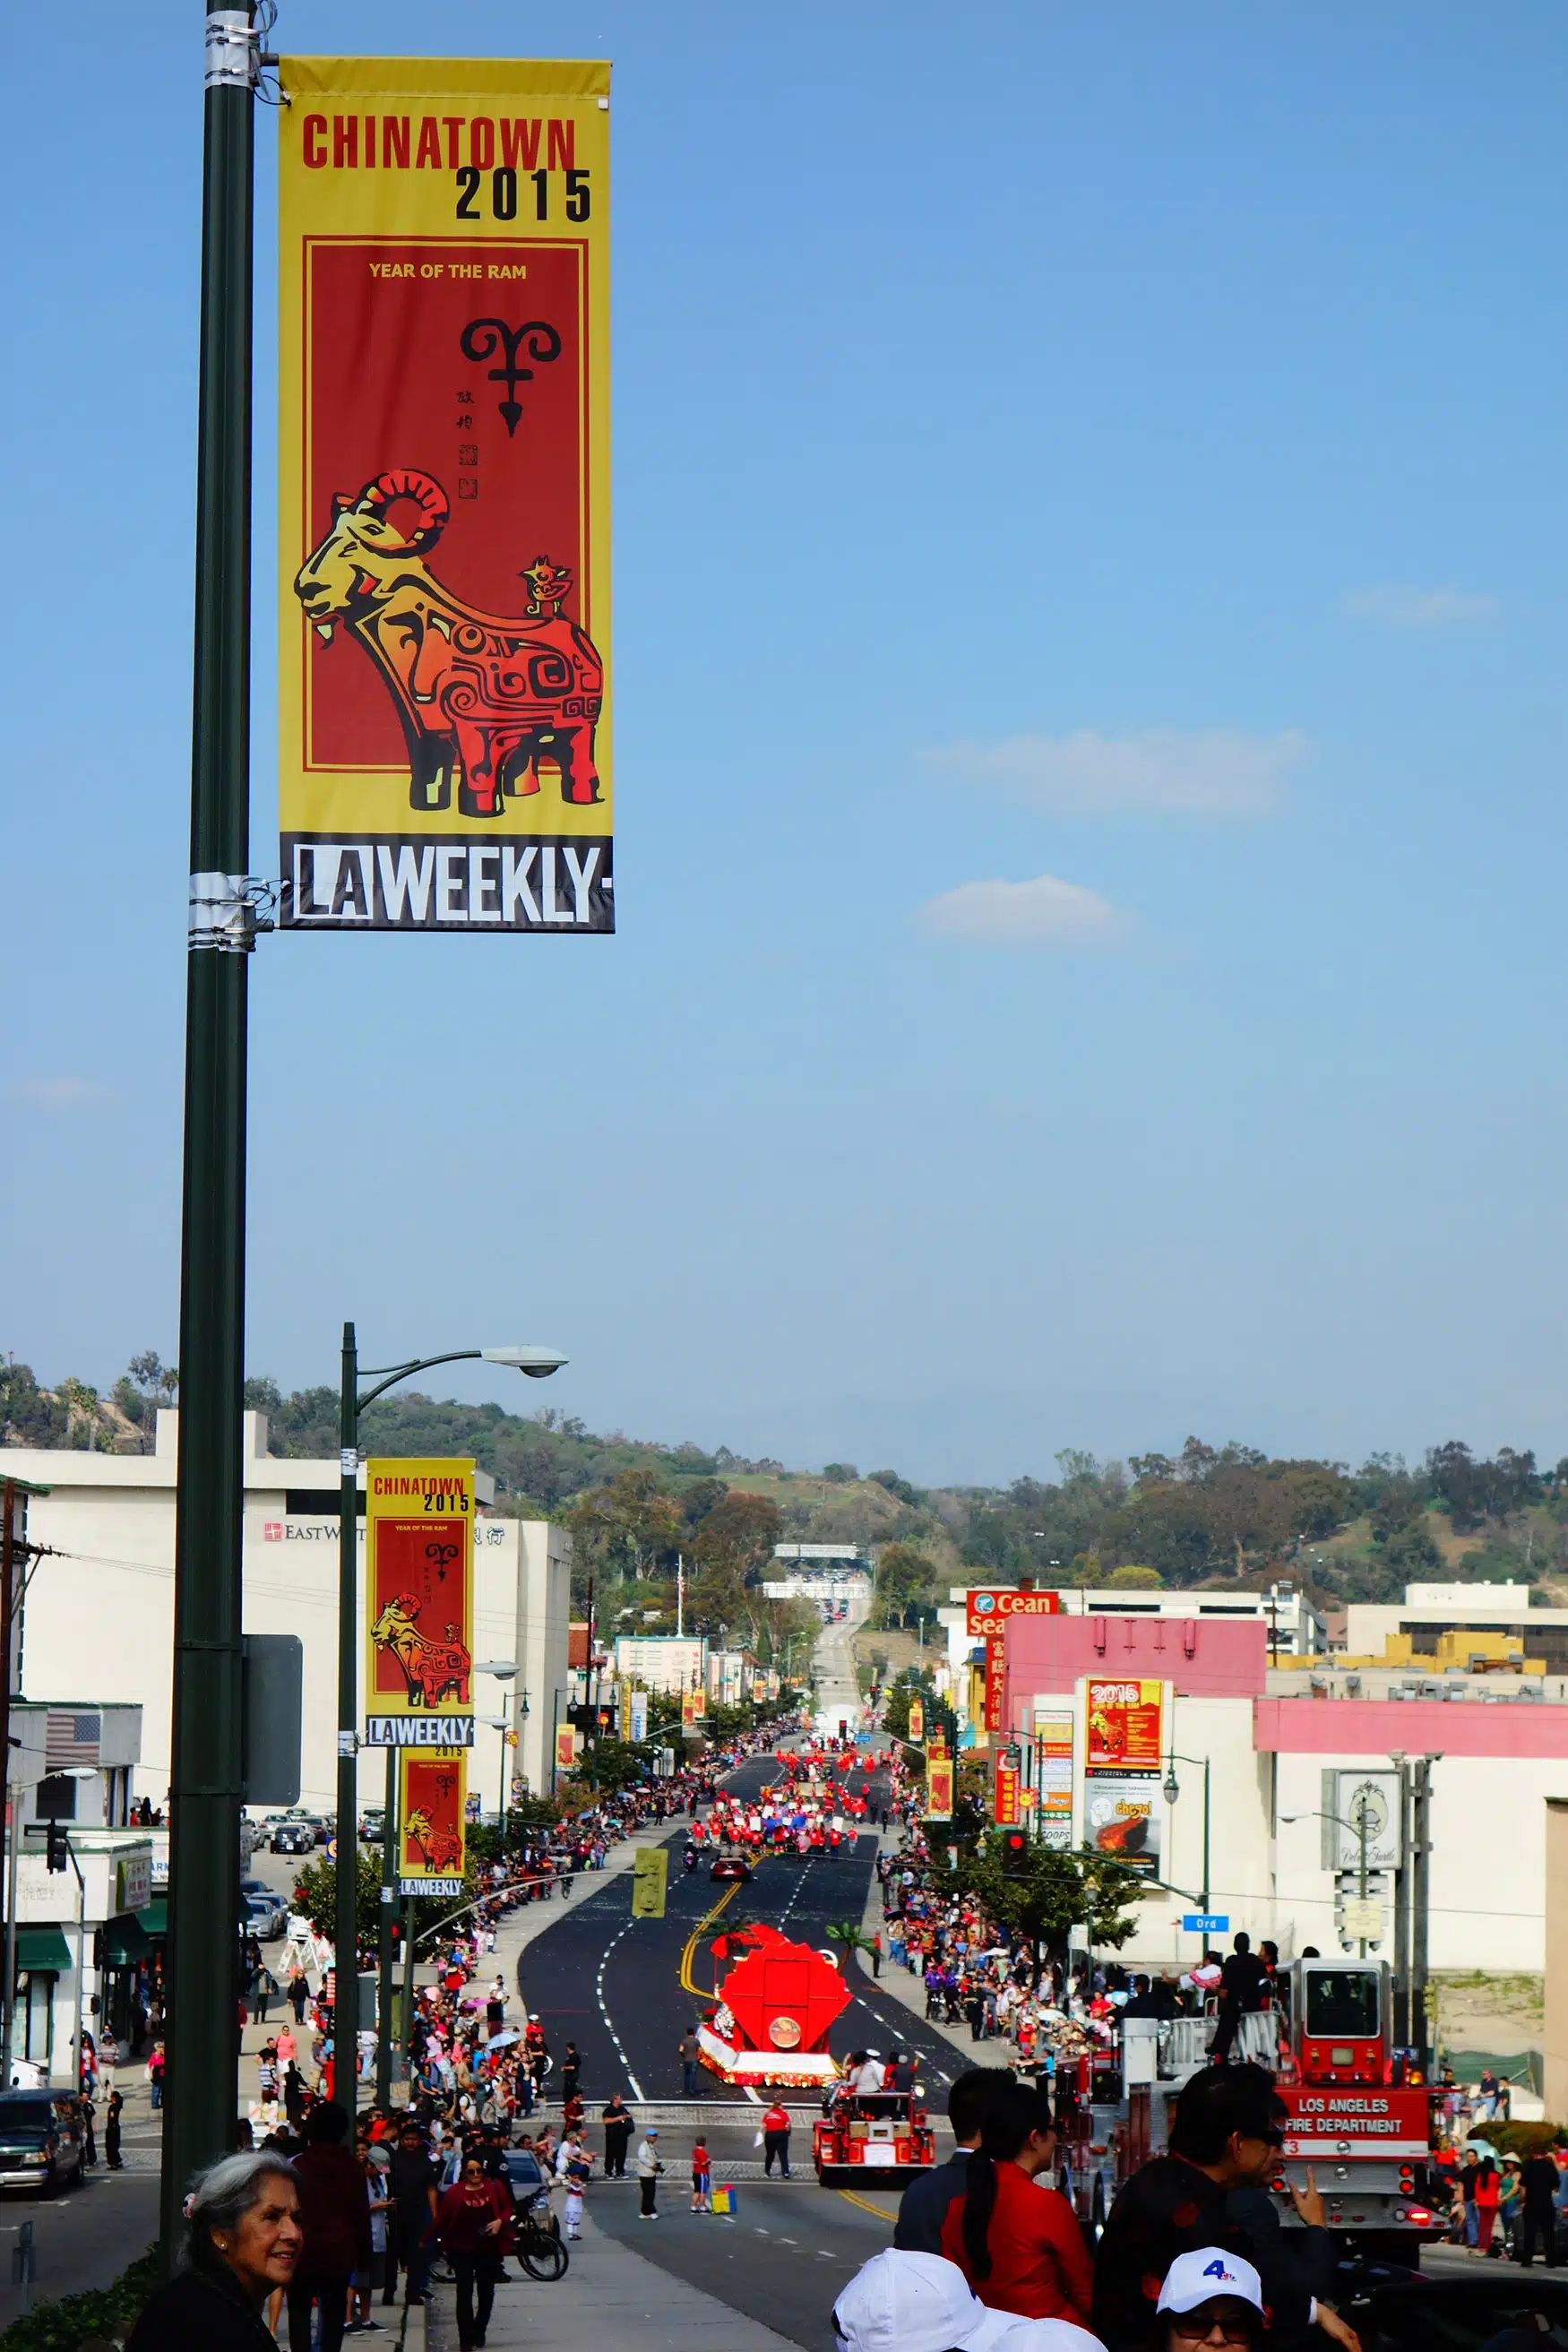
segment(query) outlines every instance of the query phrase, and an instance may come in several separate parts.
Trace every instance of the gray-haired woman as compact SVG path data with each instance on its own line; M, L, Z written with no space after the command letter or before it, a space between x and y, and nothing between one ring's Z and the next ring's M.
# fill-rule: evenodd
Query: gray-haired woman
M184 2267L172 2282L155 2293L143 2310L130 2338L128 2352L277 2352L262 2314L268 2296L291 2281L303 2243L295 2177L290 2165L272 2152L229 2156L203 2173L187 2204L188 2233Z

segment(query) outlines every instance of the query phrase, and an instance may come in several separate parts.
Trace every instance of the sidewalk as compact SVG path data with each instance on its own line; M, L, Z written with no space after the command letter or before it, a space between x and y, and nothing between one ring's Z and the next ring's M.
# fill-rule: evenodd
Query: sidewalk
M794 2343L622 2245L596 2228L590 2214L584 2215L582 2237L570 2247L571 2267L561 2283L523 2282L499 2287L486 2340L489 2352L584 2352L584 2347L635 2342L638 2352L796 2352ZM429 2306L410 2308L404 2352L457 2352L453 2289L437 2284Z
M889 1933L880 1885L873 1873L862 1922L863 1932L868 1936L881 1932L884 1959L880 1975L872 1979L875 1990L904 2007L931 2033L948 2042L955 2050L963 2053L967 2065L995 2063L984 2055L988 2048L1006 2045L973 2042L966 2026L953 2026L927 2016L923 1978L893 1962L888 1957ZM881 1833L882 1851L896 1851L897 1834L891 1831ZM857 1957L863 1975L871 1977L868 1957L863 1952Z

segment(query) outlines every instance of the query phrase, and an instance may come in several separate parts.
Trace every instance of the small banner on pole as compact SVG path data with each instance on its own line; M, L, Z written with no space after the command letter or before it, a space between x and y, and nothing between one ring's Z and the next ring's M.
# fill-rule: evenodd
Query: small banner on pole
M290 929L502 933L614 930L609 696L608 64L586 62L288 57L279 70L290 103L279 110L279 709L281 924Z
M923 1703L918 1696L910 1702L907 1737L910 1743L918 1745L922 1743L924 1738L924 1718Z
M935 1760L928 1758L926 1817L934 1820L951 1820L952 1809L953 1767L949 1759Z
M466 1750L445 1751L404 1750L398 1757L399 1828L399 1893L404 1895L457 1896L462 1893L466 1861Z
M458 1460L372 1459L366 1465L366 1744L452 1748L474 1744L472 1682L472 1546L474 1510L474 1464Z
M667 1849L661 1846L639 1851L635 1857L631 1910L633 1918L663 1918L665 1915L668 1857Z
M558 1727L555 1735L555 1759L557 1770L563 1772L570 1771L574 1768L578 1751L578 1732L571 1724Z

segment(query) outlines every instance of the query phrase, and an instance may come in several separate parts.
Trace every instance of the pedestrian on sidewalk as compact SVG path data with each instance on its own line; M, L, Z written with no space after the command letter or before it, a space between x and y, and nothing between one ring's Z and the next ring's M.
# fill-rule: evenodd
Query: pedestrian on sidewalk
M574 2042L567 2041L562 2062L562 2085L563 2104L568 2104L577 2096L581 2067L581 2059Z
M656 2145L658 2135L657 2127L649 2127L639 2145L635 2161L640 2198L639 2219L657 2219L657 2180L666 2168L659 2159Z
M459 2180L440 2200L436 2218L440 2244L450 2263L457 2281L457 2326L460 2352L484 2347L497 2282L502 2267L501 2238L511 2220L510 2199L499 2183L487 2179L478 2154L465 2158Z
M305 2010L309 2000L309 1980L302 1968L296 1962L291 1972L288 1988L288 2000L292 2010L297 2028L303 2026Z
M369 2264L371 2247L370 2216L359 2159L347 2146L350 2118L343 2108L326 2103L313 2110L306 2130L306 2145L294 2161L304 2242L288 2293L289 2352L310 2352L312 2305L320 2305L319 2352L341 2352L353 2274Z
M764 2177L772 2178L775 2158L779 2163L783 2179L790 2179L789 2150L791 2119L788 2110L776 2099L764 2115L763 2121L764 2157Z
M593 2158L577 2139L574 2139L563 2152L563 2162L557 2167L557 2176L564 2178L566 2188L564 2218L566 2237L570 2242L579 2238L584 2190L590 2179Z
M395 2302L397 2273L401 2265L405 2276L405 2302L425 2302L425 2276L428 2261L427 2248L437 2211L436 2175L418 2124L410 2116L403 2126L389 2170L389 2186L394 2207L387 2254L384 2305Z
M879 1979L882 1957L882 1946L880 1929L873 1931L871 1952L874 1979Z
M700 2056L700 2044L694 2023L689 2026L679 2045L679 2051L683 2071L683 2096L696 2096L698 2085L698 2071Z
M165 2056L162 2041L154 2040L147 2063L146 2073L152 2109L154 2113L161 2109L163 2102L163 2088L165 2066Z
M605 2167L606 2179L624 2179L626 2175L626 2160L632 2127L632 2118L619 2095L615 2093L602 2111L601 2120L605 2134Z
M123 2098L117 2089L110 2089L107 2104L105 2132L105 2153L107 2168L119 2170L124 2168L121 2150L121 2117L124 2103Z

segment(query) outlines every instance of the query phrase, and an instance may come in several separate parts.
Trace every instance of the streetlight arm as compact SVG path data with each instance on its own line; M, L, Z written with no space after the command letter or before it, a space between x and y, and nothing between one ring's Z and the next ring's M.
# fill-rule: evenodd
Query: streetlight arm
M356 1419L378 1397L399 1381L418 1372L457 1360L478 1360L483 1355L479 1349L466 1349L420 1360L416 1360L390 1368L369 1368L359 1377L373 1380L375 1385L356 1394L354 1408Z

